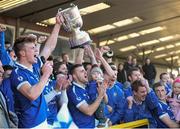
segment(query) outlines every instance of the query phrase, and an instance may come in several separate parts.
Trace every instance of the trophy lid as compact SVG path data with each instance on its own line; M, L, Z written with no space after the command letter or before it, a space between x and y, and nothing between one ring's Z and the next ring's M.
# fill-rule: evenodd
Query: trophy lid
M79 13L78 9L77 5L76 5L72 3L70 5L71 7L64 9L60 8L58 9L58 13L64 13L67 12L65 13L70 12L74 12L78 11Z

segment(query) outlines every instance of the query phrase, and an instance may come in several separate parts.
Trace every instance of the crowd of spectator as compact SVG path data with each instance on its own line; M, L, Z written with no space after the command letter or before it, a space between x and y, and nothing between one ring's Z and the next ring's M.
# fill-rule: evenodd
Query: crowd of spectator
M108 52L112 52L108 47L96 48L93 50L90 45L85 45L84 48L77 48L78 53L74 62L73 63L69 61L69 57L67 53L63 53L61 57L62 60L56 59L51 55L56 46L61 25L64 20L61 15L56 15L56 24L55 24L51 34L48 38L38 37L36 35L32 34L23 35L16 39L12 47L6 48L5 45L5 38L4 33L6 30L4 26L0 24L0 128L54 128L54 124L57 119L57 115L63 105L65 104L69 111L73 121L78 128L84 128L107 127L123 123L144 119L148 119L151 128L178 128L180 121L180 76L172 79L168 73L160 73L159 82L155 83L156 69L148 57L143 65L138 64L137 59L129 55L125 63L119 63L117 67L112 61L111 54L104 56ZM84 57L88 57L91 62L84 62ZM40 52L40 43L41 43L44 42L44 46ZM63 127L61 124L59 127Z

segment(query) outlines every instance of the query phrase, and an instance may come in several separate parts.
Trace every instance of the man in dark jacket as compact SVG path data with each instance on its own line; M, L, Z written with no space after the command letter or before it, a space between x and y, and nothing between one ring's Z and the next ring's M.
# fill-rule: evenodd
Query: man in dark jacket
M123 83L127 81L127 72L125 71L123 63L119 63L118 66L117 80L123 84Z
M156 71L155 67L151 62L149 58L146 58L145 63L142 68L144 72L144 79L145 77L148 81L150 86L151 86L155 83L154 82L156 75Z

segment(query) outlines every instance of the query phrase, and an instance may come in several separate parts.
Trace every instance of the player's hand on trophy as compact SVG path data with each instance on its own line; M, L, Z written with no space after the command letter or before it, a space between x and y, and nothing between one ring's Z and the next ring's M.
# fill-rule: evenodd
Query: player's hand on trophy
M1 24L0 25L0 32L4 32L6 30L6 26Z
M64 19L62 15L62 13L58 12L56 16L56 24L60 24L61 26L64 22Z
M84 45L85 52L85 56L86 55L91 58L95 57L94 56L94 51L93 53L92 49L90 45Z

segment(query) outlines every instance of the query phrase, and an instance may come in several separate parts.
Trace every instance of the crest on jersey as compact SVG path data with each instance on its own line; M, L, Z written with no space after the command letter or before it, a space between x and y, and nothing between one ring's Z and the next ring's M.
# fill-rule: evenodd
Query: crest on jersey
M81 101L81 98L77 96L76 95L76 100L79 101Z
M21 77L20 75L18 78L19 81L22 81L23 79L22 75Z
M113 95L114 95L115 98L117 95L117 93L115 91Z

